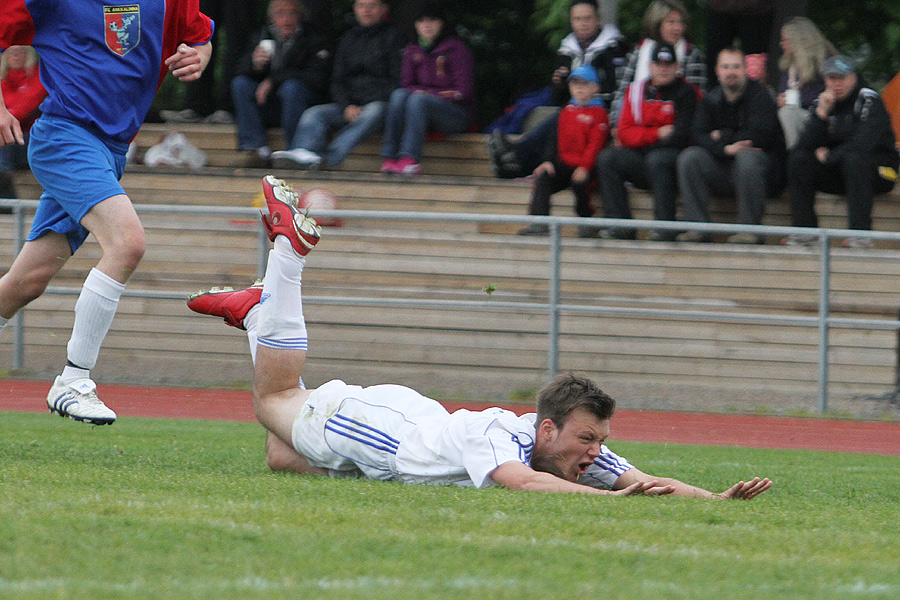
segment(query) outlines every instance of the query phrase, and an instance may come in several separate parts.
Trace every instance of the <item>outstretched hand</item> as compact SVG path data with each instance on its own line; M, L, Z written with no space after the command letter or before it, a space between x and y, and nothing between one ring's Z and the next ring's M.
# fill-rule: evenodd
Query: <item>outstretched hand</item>
M770 488L773 483L767 478L762 479L755 477L751 480L746 482L741 481L722 493L716 494L716 498L726 500L730 499L745 500L749 500L764 492Z
M675 487L671 485L660 486L658 482L654 481L638 481L619 490L612 491L611 493L617 495L654 495L652 496L672 494L675 490Z

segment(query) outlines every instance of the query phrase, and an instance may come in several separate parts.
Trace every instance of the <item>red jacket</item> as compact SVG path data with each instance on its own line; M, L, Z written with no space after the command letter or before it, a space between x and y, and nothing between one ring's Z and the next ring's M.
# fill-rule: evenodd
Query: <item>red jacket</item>
M565 164L572 167L583 167L587 169L593 169L598 152L605 146L609 132L609 123L607 111L600 103L592 103L582 106L570 103L561 109L558 119L557 152L560 160Z
M617 134L619 142L623 147L642 148L655 145L683 148L688 145L693 117L697 102L696 88L680 78L667 86L659 87L651 85L649 80L631 83L626 91L617 125ZM675 129L672 135L660 142L658 129L666 125L674 125Z
M47 93L40 81L38 74L38 65L29 70L17 69L8 70L0 84L4 101L8 110L20 123L23 131L27 131L39 115L38 107L45 97Z

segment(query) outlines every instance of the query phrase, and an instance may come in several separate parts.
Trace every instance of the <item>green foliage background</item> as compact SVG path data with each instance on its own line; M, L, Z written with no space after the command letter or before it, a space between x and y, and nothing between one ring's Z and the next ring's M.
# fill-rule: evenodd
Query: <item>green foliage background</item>
M568 15L569 0L457 0L447 3L448 15L457 23L459 32L472 48L476 64L476 82L479 100L478 124L485 125L495 118L521 94L547 84L553 64L553 58L560 41L569 32ZM894 0L864 0L851 4L837 0L819 0L809 3L808 16L816 22L825 34L843 52L857 57L867 53L863 49L867 43L870 51L862 69L870 84L879 89L900 70L900 4ZM638 41L643 13L650 1L619 0L619 29L631 43ZM689 39L704 49L706 0L683 0L689 14ZM352 0L335 0L333 4L335 39L352 24ZM155 105L156 109L176 107L180 104L181 86L168 77ZM411 6L414 1L398 1L393 3L399 10Z

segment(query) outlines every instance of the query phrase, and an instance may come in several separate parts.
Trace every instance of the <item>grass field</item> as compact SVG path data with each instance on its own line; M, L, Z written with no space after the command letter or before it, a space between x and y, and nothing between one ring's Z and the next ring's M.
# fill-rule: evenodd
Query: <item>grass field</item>
M277 598L418 599L429 598L811 598L900 598L900 463L897 458L870 455L610 442L611 447L648 472L675 476L718 491L751 474L769 475L777 486L753 502L718 502L668 498L605 498L333 480L269 473L262 460L262 430L249 423L129 419L110 427L94 428L46 415L0 412L0 598L208 598L212 599Z

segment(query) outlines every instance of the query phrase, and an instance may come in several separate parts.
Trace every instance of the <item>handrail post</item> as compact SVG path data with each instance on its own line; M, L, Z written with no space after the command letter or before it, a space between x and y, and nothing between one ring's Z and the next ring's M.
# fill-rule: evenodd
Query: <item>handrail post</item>
M821 231L819 236L820 264L819 307L819 321L818 328L819 332L818 347L818 411L824 414L828 408L829 346L830 291L830 237L825 233Z
M560 280L560 248L561 244L560 227L559 222L553 222L549 224L550 236L549 260L550 264L548 299L549 318L548 337L548 379L552 379L558 371L559 353L559 320Z

